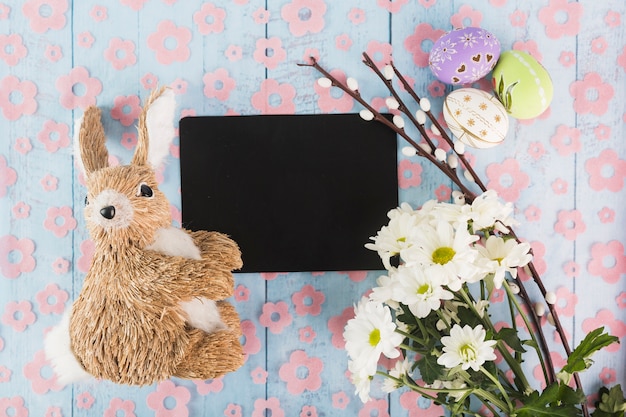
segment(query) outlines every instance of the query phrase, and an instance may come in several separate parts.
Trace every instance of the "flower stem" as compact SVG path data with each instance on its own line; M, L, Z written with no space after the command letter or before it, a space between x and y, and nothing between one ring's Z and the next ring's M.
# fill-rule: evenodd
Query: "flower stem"
M480 371L496 385L500 391L506 402L508 406L508 410L501 409L508 414L509 414L515 409L509 397L507 392L501 384L499 380L482 366L481 365Z

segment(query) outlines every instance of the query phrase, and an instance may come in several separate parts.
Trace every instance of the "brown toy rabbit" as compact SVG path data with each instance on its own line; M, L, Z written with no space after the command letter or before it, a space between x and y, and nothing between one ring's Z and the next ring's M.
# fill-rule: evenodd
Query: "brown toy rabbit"
M241 335L239 316L233 306L224 300L234 293L234 281L231 271L243 266L237 244L222 233L201 231L191 232L171 226L170 205L164 194L158 190L154 170L167 155L175 133L173 123L175 101L172 90L161 88L149 97L139 118L137 147L130 165L110 167L99 109L92 106L86 110L79 131L77 144L85 174L88 193L85 210L86 223L95 247L93 259L79 296L60 324L48 333L45 343L46 353L61 383L65 384L92 376L123 384L146 385L171 377L198 379L214 378L237 369L243 364L244 356L239 339Z

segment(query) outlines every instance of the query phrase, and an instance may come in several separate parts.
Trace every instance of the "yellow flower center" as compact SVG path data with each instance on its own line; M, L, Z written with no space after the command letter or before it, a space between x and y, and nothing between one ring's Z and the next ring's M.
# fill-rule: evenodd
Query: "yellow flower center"
M379 329L375 329L370 333L369 337L369 341L370 345L374 347L375 346L380 342L381 338Z
M438 264L443 265L447 263L454 258L456 252L452 248L448 247L440 247L435 250L432 254L432 258L433 262Z
M430 286L427 284L422 284L417 290L417 294L422 295L427 294L430 290Z
M460 357L462 358L464 362L471 362L476 360L477 358L477 352L475 348L472 344L465 344L460 348L459 353Z

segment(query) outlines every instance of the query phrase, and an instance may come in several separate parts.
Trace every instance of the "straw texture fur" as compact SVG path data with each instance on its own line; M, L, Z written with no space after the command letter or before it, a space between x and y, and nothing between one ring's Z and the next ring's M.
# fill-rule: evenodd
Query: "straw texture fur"
M138 146L130 166L109 167L99 109L92 107L86 110L78 138L88 191L85 219L91 237L95 244L95 253L80 294L73 304L69 321L70 348L79 365L92 376L123 384L146 385L174 376L183 378L204 379L215 378L237 369L243 364L244 356L240 341L241 333L239 317L234 307L225 300L235 292L232 271L243 266L238 245L223 233L181 230L187 240L195 245L194 256L187 255L189 248L178 250L174 247L159 251L166 242L155 242L171 226L170 205L164 194L159 191L152 164L148 159L148 137L153 134L145 124L151 104L157 105L165 90L156 90L146 103L139 121ZM192 318L183 306L194 300L213 303L211 311L217 311L219 317L209 319L222 322L210 333L192 324L203 318ZM151 115L160 121L163 115ZM63 370L55 366L55 371L62 374Z

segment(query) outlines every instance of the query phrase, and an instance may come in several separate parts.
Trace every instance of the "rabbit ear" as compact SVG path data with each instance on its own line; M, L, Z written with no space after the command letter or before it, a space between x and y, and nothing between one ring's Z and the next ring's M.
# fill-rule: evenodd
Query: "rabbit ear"
M174 96L174 92L169 88L163 87L157 90L154 90L144 105L142 112L139 117L137 149L132 161L133 164L142 165L150 164L153 169L157 169L168 155L170 150L170 146L175 136L174 119L176 103Z
M85 174L88 174L108 166L108 152L105 145L106 138L101 120L101 113L100 109L94 106L89 106L81 118L77 120L75 125L74 146L75 154L79 166Z

